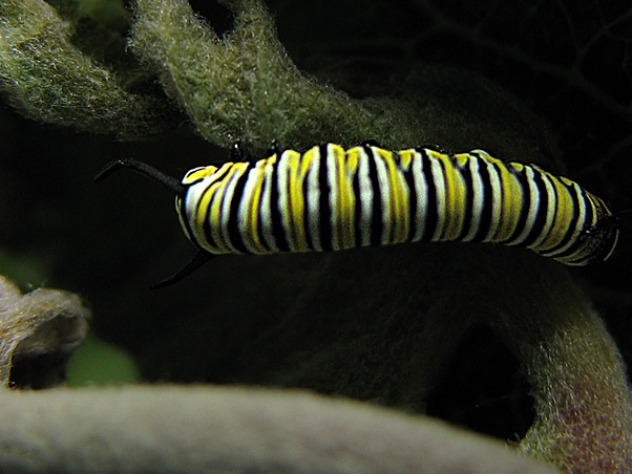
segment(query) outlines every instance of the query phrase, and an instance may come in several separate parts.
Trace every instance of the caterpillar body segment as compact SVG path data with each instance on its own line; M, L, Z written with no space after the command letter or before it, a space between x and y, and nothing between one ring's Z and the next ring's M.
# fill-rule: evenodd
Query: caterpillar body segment
M255 162L233 162L191 170L182 181L187 193L177 198L176 207L188 237L201 249L213 254L269 254L273 253L341 250L355 247L385 245L415 241L475 241L527 247L537 253L569 265L582 265L605 260L611 253L619 236L616 221L603 201L567 178L556 176L536 166L503 162L480 150L452 155L425 148L388 151L376 146L360 146L345 150L340 145L328 144L310 149L304 153L287 150Z
M232 149L230 162L192 169L178 182L145 164L132 160L122 160L109 164L95 179L100 180L119 168L130 168L168 187L176 193L176 209L185 234L200 250L200 254L180 273L162 283L167 284L176 281L214 255L235 254L265 255L282 252L337 251L356 247L377 246L419 241L451 241L496 243L523 247L567 265L578 266L605 261L613 252L619 236L618 221L602 200L567 178L554 175L537 166L499 160L480 150L451 155L433 148L412 148L392 152L367 141L364 145L347 149L332 143L314 147L303 153L293 150L281 150L275 145L266 158L243 162L237 145Z

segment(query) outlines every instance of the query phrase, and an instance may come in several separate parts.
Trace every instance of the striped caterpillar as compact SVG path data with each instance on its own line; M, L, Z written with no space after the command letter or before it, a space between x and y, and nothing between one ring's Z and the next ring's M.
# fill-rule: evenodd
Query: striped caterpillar
M233 148L232 161L216 166L204 166L190 170L180 182L143 163L133 160L118 160L107 165L95 179L100 181L117 169L129 168L165 185L176 194L176 208L184 233L199 249L197 256L179 273L157 285L162 286L179 280L217 254L268 254L286 252L330 251L420 241L488 242L523 247L567 265L581 266L604 261L612 254L618 239L618 222L604 202L569 179L553 175L537 166L499 160L480 150L450 155L431 148L412 148L394 152L369 143L348 149L335 144L316 146L303 153L292 150L275 150L267 157L253 162L242 161L237 145Z

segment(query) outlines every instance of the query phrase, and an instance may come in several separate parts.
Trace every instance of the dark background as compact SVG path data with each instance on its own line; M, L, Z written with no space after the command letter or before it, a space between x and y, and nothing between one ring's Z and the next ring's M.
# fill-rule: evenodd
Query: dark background
M277 20L279 37L300 69L358 98L397 92L398 78L427 64L449 66L489 78L515 95L526 107L542 118L566 166L561 172L605 199L619 216L622 227L620 247L606 264L594 268L573 270L583 280L629 365L632 361L631 224L632 133L632 10L627 1L440 1L366 1L330 0L314 2L272 1L267 2ZM170 194L134 176L117 176L116 183L92 184L92 176L109 160L132 156L178 176L193 166L224 159L228 153L205 142L183 120L177 129L163 136L127 143L22 119L6 105L0 108L0 270L25 288L42 285L67 289L81 294L94 310L93 330L97 335L132 351L146 380L202 381L165 363L156 368L162 340L174 337L169 349L186 353L188 342L170 329L175 318L189 330L195 322L185 319L189 306L202 304L205 295L182 286L148 298L147 287L180 267L194 252L179 230ZM488 330L475 330L450 362L445 380L431 392L427 406L430 413L506 439L522 435L530 423L530 400L516 361ZM228 31L232 21L227 9L198 0L191 5L217 29ZM146 323L163 300L181 300L178 311ZM156 350L139 349L138 339L151 340ZM239 275L223 274L219 286L230 279L240 280ZM481 143L493 143L493 137L481 137ZM115 312L127 315L129 319L111 316Z

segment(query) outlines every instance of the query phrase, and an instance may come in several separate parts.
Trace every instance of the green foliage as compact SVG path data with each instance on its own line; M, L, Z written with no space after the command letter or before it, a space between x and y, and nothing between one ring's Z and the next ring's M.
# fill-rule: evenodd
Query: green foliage
M148 95L133 93L126 89L116 72L92 59L73 44L74 26L60 17L55 9L42 0L7 0L0 5L0 91L9 103L24 116L33 119L96 133L112 133L122 138L133 137L161 131L165 125L163 106L159 100Z
M17 283L21 290L26 291L35 287L41 286L50 270L50 262L47 262L44 255L38 254L21 254L11 253L4 250L0 249L0 267L5 275L13 280Z
M353 100L344 94L304 76L292 63L277 39L273 21L264 6L257 1L226 2L236 16L236 26L230 34L221 38L202 20L193 14L186 0L142 0L137 3L136 20L132 32L131 49L158 74L167 93L189 117L201 135L210 142L227 147L238 138L247 146L263 149L274 139L300 147L328 140L350 143L357 143L371 136L394 142L413 142L423 135L423 128L413 110L400 103L386 102L375 104ZM407 127L400 127L402 120L408 120Z
M96 20L112 27L116 27L117 25L126 24L129 22L129 15L124 6L122 1L116 0L77 0L78 9L82 14L87 15Z
M444 378L443 365L476 325L490 327L518 359L535 399L536 420L519 449L569 468L599 465L602 458L617 470L630 460L630 398L623 365L612 340L570 272L522 250L450 245L420 245L333 254L222 259L178 287L148 294L144 287L168 272L160 264L176 266L177 258L187 258L173 217L138 180L123 178L94 192L88 181L104 161L128 153L144 161L154 160L179 171L215 159L183 129L142 146L114 149L114 143L62 133L41 145L32 139L47 134L19 123L26 132L4 151L16 156L16 180L2 172L1 203L19 211L0 213L16 217L6 227L18 240L58 249L56 238L65 244L48 272L74 284L95 303L95 328L139 356L142 373L149 380L220 382L305 387L422 412L429 392ZM608 187L629 190L626 160L607 167L630 146L629 130L607 114L629 122L629 107L600 89L599 81L616 76L616 69L629 63L624 26L631 13L606 11L607 2L589 1L577 12L570 2L449 2L413 1L426 16L402 14L386 1L367 36L380 38L404 50L396 59L338 71L327 61L316 71L356 92L355 98L298 70L277 38L275 22L260 1L225 1L235 18L234 28L222 35L211 14L204 20L183 0L137 0L132 16L128 55L124 45L128 17L116 1L113 13L72 1L10 1L0 3L0 89L15 109L28 118L122 138L143 137L175 125L164 117L179 117L208 142L226 148L235 138L260 151L274 138L296 149L330 140L350 145L373 138L390 148L430 143L455 151L486 147L503 159L539 163L552 159L562 168L558 147L567 152L567 166L609 173ZM348 51L354 51L354 28L367 26L356 3L346 8L359 16L340 16L337 6L321 17L307 7L282 3L278 21L305 30L294 51L319 28L328 29L334 54L344 55L337 35L349 35ZM48 235L19 236L29 207L51 208L60 187L67 193ZM628 274L629 253L625 246L605 267L583 274L603 286L602 274ZM493 78L548 113L549 128L526 106L474 72L487 69ZM108 368L111 354L96 343L84 356ZM554 60L533 58L530 48L535 40ZM391 65L410 66L418 55L428 61L411 72ZM6 190L28 190L27 200L18 202ZM531 41L507 46L502 38L523 36ZM467 379L485 395L487 379ZM579 35L574 26L585 23L590 34ZM601 58L610 58L608 74L602 74ZM148 81L155 78L162 90L157 94ZM296 25L315 16L311 28ZM477 361L476 349L463 356ZM34 272L31 260L25 263L26 273ZM389 75L372 75L381 66ZM615 283L627 289L625 276ZM433 61L454 66L428 66ZM620 194L617 209L626 207ZM592 79L585 73L592 63Z
M132 358L123 350L105 342L93 335L89 335L80 348L75 351L67 366L67 373L69 386L75 387L89 385L102 385L125 384L133 383L139 380L138 370Z

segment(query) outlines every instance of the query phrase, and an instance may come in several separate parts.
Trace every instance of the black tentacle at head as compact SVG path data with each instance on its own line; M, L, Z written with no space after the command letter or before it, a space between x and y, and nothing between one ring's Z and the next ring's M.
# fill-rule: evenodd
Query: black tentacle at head
M177 195L183 197L186 192L186 186L180 183L178 179L169 176L147 164L133 159L125 159L111 162L104 167L94 178L95 182L99 182L105 179L117 170L125 168L130 169L168 188Z

